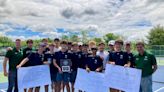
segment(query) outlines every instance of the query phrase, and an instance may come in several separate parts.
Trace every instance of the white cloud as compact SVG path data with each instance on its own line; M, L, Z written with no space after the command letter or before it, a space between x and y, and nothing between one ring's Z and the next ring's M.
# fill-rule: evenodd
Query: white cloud
M0 21L1 25L0 26L2 30L3 26L3 23L7 22L24 26L27 26L35 31L39 31L46 35L50 36L51 37L56 36L60 36L63 34L55 32L54 33L55 28L64 28L73 31L78 31L82 30L93 31L101 35L111 32L119 34L124 35L129 39L133 38L134 39L142 38L144 39L147 34L149 30L149 29L158 24L164 25L164 20L162 20L164 17L164 1L162 0L0 0ZM4 33L11 28L5 28L4 32L0 32L2 34L6 34ZM140 34L141 32L143 35L142 37ZM15 37L13 36L9 36L13 38ZM21 37L23 38L21 39L27 39L25 38ZM136 35L131 35L134 34Z
M37 39L42 39L44 37L37 36L39 35L27 37L21 36L17 36L9 35L5 35L12 39L12 41L14 41L19 38L20 39L23 41L27 39L34 39L32 40Z

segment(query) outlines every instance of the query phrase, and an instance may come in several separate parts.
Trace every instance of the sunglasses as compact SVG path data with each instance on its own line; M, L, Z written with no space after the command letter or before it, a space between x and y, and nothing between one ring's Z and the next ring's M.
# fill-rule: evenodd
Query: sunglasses
M97 50L97 48L91 48L91 50Z

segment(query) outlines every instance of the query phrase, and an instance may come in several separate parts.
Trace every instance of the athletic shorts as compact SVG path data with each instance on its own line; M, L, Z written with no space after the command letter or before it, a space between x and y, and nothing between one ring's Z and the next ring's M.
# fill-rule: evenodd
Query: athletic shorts
M56 78L57 83L58 82L62 82L63 81L65 83L69 83L70 81L70 73L65 73L67 72L63 73L59 73L58 71Z
M56 82L57 73L51 73L51 80L52 82Z
M71 83L75 83L76 78L77 74L77 71L72 71L70 75L70 81Z

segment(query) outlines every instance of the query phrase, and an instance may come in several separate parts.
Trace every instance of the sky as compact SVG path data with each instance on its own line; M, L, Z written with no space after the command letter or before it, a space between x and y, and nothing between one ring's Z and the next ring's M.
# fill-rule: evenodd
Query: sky
M125 37L126 40L130 40L134 41L140 39L146 40L146 36L147 36L151 28L157 25L164 25L164 0L0 0L0 35L7 36L13 39L20 38L24 40L27 39L36 39L49 37L50 38L60 37L63 35L70 35L75 34L80 36L80 31L89 31L89 36L96 37L101 37L108 33L114 33L121 36Z

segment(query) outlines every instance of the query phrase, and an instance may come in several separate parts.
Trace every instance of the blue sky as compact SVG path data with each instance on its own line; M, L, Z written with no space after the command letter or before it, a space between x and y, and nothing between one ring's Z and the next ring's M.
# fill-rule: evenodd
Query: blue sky
M14 36L18 37L22 36L26 38L31 38L29 37L37 36L37 35L41 38L47 38L50 36L48 35L43 34L43 32L35 31L29 27L21 25L18 25L10 23L4 23L4 27L5 25L7 29L8 28L12 29L9 31L5 32L5 35L8 36ZM68 33L64 35L70 36L75 35L80 35L81 33L81 32L77 30L75 31L68 30L63 28L54 28L54 29L53 31L60 34ZM93 31L89 31L88 34L89 38L90 37L100 36L97 34ZM0 29L0 31L2 31L6 28L3 29ZM55 36L54 37L55 39Z
M123 36L127 40L133 40L142 39L146 40L146 36L147 36L150 29L159 24L164 25L164 11L164 0L0 0L0 35L4 35L9 37L13 39L20 38L25 40L30 38L37 39L45 37L49 37L51 38L56 37L60 37L63 35L68 35L68 36L73 34L80 35L81 31L87 31L89 34L89 36L96 37L101 37L108 33L114 33Z

